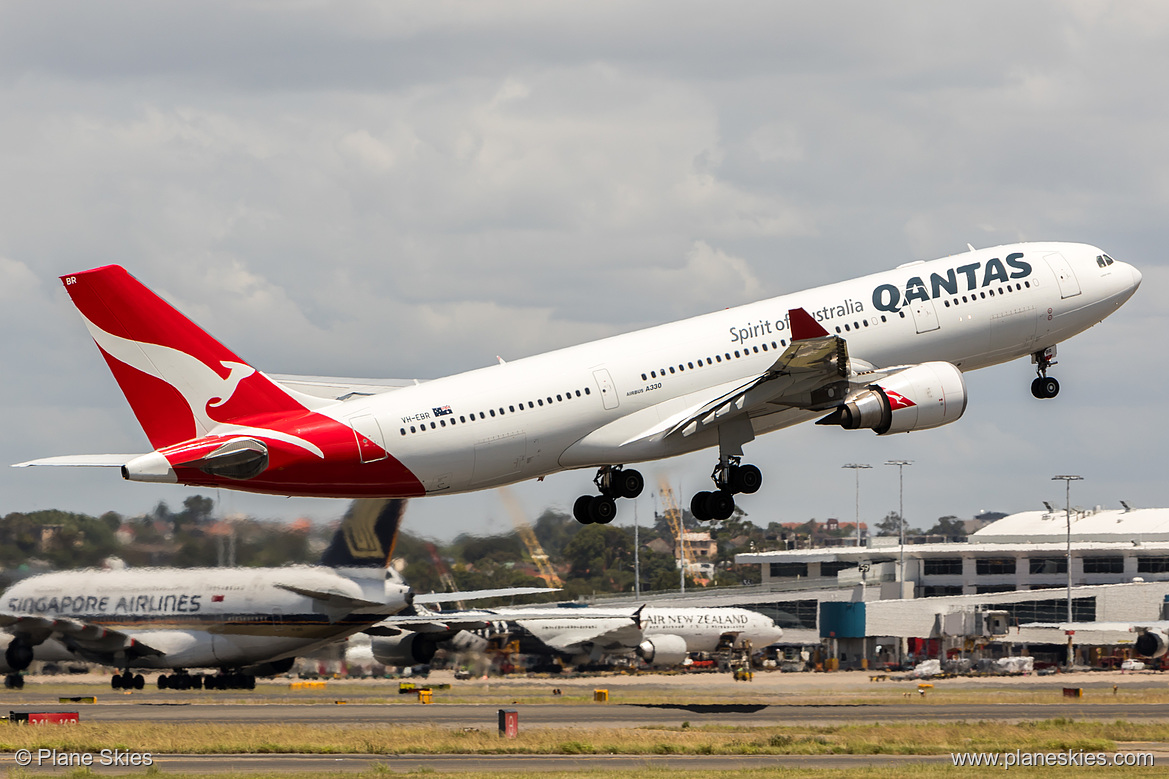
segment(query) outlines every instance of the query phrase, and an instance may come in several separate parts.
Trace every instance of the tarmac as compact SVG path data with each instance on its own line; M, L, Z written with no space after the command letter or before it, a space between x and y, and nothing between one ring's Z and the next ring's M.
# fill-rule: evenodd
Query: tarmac
M511 677L455 681L449 672L434 672L429 678L326 681L323 689L293 690L290 679L264 680L252 691L161 691L149 676L146 689L129 693L111 690L106 675L30 677L24 690L3 690L5 711L79 711L83 722L245 723L286 723L358 726L428 724L444 728L495 731L499 709L516 710L521 729L675 727L683 724L752 727L913 721L1012 722L1065 718L1080 720L1169 722L1169 675L1153 673L1090 672L1020 677L964 677L919 681L933 686L920 695L917 680L894 681L868 672L790 673L756 671L752 682L735 682L728 673ZM392 772L493 770L522 773L583 769L634 770L644 768L730 770L760 767L831 768L949 762L949 756L820 755L812 756L651 755L458 755L418 756L350 755L156 755L156 765L168 772L358 771L387 770ZM418 703L416 694L399 695L399 681L452 687L435 691L433 705ZM95 696L96 703L60 703L59 697ZM1159 763L1169 762L1169 745L1155 745ZM609 702L592 702L593 690L606 689ZM1083 698L1064 698L1063 688L1082 689ZM12 755L2 755L0 766L12 765ZM36 772L63 773L68 770L45 767Z

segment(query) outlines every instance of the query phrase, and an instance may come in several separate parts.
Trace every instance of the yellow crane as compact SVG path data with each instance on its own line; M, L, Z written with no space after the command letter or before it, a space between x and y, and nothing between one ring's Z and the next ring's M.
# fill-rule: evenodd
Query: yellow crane
M664 475L659 477L659 489L663 506L663 513L670 525L671 530L676 540L676 553L683 576L687 573L691 562L691 556L684 526L682 520L682 513L676 501L673 491Z
M500 488L498 492L510 515L516 530L528 551L529 556L539 572L538 576L545 581L549 588L562 588L562 581L551 566L548 556L540 544L519 503L512 492L506 488Z

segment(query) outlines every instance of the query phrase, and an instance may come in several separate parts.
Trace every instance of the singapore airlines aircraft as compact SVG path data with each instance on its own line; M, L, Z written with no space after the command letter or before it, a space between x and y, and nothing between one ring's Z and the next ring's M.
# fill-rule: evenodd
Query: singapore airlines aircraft
M124 479L304 496L409 497L486 489L571 469L596 468L597 494L578 497L573 514L582 523L612 521L617 499L636 497L644 487L642 475L626 465L717 447L714 490L695 494L690 507L698 519L726 519L734 509L734 494L758 491L763 476L757 466L742 463L743 450L756 436L808 420L886 434L933 428L958 420L968 403L963 372L1030 355L1038 370L1031 391L1038 399L1055 397L1060 384L1050 375L1056 344L1102 321L1133 295L1142 280L1139 271L1092 246L1069 243L1022 243L977 250L801 292L426 382L394 383L264 375L238 357L116 265L61 278L155 450L143 455L99 455L48 458L19 465L106 465L120 467Z
M9 588L0 599L0 646L5 647L0 664L6 687L23 687L21 673L34 660L80 660L123 668L111 681L113 689L143 689L144 678L130 669L170 669L178 673L158 677L159 689L226 689L254 687L255 676L285 673L297 657L367 628L414 603L472 599L547 592L547 588L508 588L459 593L415 594L388 565L398 531L404 501L358 501L347 514L318 566L251 568L87 570L57 572L30 577ZM218 675L189 675L188 668L217 668Z

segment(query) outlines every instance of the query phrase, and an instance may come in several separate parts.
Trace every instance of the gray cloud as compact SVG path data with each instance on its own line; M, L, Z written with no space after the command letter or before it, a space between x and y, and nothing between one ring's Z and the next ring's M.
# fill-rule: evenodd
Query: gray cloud
M0 313L5 435L0 450L9 462L58 453L142 450L146 442L54 277L118 261L266 371L381 376L441 375L773 295L994 243L1032 239L1085 240L1135 263L1146 273L1140 294L1111 320L1061 348L1061 399L1038 406L1027 392L1031 368L1022 362L973 374L968 416L951 428L894 439L809 428L774 434L752 448L771 488L743 503L757 520L850 514L852 497L843 461L916 458L914 494L921 515L1033 507L1056 471L1084 472L1083 502L1164 503L1157 464L1164 458L1159 389L1165 382L1163 225L1169 199L1168 9L1157 3L1083 2L947 4L905 3L396 3L9 3L0 12ZM140 512L161 498L178 504L188 492L121 484L111 473L0 471L0 511L43 507ZM418 501L412 511L454 534L493 512L490 496ZM532 509L554 501L566 507L589 485L586 474L566 474L521 490ZM337 513L332 503L225 495L225 503L264 515ZM711 457L698 455L656 466L693 490L705 487ZM891 476L872 473L873 514L889 510Z

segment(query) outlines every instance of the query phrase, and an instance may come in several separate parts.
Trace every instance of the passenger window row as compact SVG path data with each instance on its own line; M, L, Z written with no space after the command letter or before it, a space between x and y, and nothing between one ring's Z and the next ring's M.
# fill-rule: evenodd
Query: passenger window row
M972 292L969 296L965 295L961 296L961 303L974 302L980 299L987 299L988 295L992 298L996 295L996 291L993 287L992 289L982 291L976 294ZM1031 287L1031 282L1027 281L1022 283L1009 284L996 288L999 296L1009 293ZM945 300L943 305L947 308L960 305L959 298L954 296L952 305L951 300Z
M666 368L655 369L641 375L641 380L646 381L660 377L664 377L668 374L676 374L721 362L744 357L770 351L767 342L763 344L737 350L712 357L700 358L695 361L691 361ZM777 351L787 346L787 340L780 340L778 343L774 341L770 342L770 350Z
M874 316L871 320L866 319L852 322L851 327L847 323L842 326L836 326L834 331L838 334L845 332L850 332L853 330L859 330L870 327L870 324L875 327L878 323L878 319ZM880 323L886 323L888 318L884 315L880 315ZM902 319L905 316L904 311L900 312Z
M453 427L457 424L468 424L475 421L504 416L509 413L518 413L527 409L532 409L551 405L591 394L590 388L586 388L570 391L564 393L528 401L522 401L514 405L502 406L484 411L473 412L468 415L459 415L457 421L452 413L438 417L432 420L400 429L400 433L403 437L408 434L419 433L440 428Z

